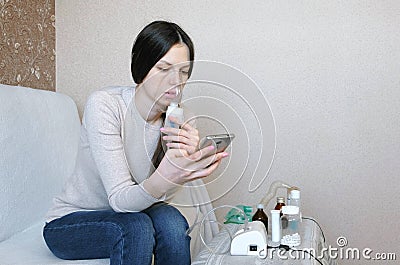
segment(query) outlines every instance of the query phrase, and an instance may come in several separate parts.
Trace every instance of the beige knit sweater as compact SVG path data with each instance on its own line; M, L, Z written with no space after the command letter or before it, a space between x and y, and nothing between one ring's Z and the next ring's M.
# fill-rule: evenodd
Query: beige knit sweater
M151 162L152 157L157 145L160 135L161 120L153 124L147 123L136 110L134 103L135 87L109 87L94 92L89 97L85 107L81 130L80 144L74 172L67 180L61 193L53 201L53 205L48 212L46 218L47 222L76 211L85 210L101 210L112 209L117 212L136 212L147 208L159 200L150 195L143 187L143 181L149 177L155 170ZM202 180L197 180L187 184L172 194L168 195L168 202L174 204L187 219L190 225L211 210L210 198ZM203 231L206 240L212 238L218 230L216 223L206 223ZM192 235L192 255L198 252L201 246L195 231ZM215 218L213 213L207 219ZM165 196L160 200L166 200Z

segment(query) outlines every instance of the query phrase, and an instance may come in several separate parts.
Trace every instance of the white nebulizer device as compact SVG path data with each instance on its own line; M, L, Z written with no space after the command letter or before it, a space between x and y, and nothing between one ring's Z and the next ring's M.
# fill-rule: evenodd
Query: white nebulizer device
M175 87L176 91L175 97L171 100L170 104L167 109L166 114L164 125L164 127L166 127L179 128L179 124L176 123L169 120L169 117L173 117L177 119L179 123L183 123L184 121L184 114L183 109L179 105L181 101L182 96L182 92L180 87L177 86L176 89Z
M257 256L261 258L265 258L267 253L267 232L264 224L260 221L254 221L248 224L247 228L242 229L237 232L231 242L230 251L231 255L253 255Z

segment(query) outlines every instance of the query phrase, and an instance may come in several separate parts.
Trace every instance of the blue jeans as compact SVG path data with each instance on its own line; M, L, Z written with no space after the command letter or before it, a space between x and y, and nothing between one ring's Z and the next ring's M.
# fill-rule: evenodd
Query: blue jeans
M132 265L137 264L142 265L151 264L153 252L155 265L171 265L190 264L190 238L186 233L188 226L187 221L175 207L162 203L158 203L141 212L129 213L118 213L111 210L97 211L81 211L73 213L47 223L43 230L43 235L47 245L54 255L62 259L89 259L110 258L110 265Z

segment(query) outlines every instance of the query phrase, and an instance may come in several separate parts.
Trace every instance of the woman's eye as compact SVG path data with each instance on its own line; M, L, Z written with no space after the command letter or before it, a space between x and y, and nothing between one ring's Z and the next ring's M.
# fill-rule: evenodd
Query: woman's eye
M169 71L169 68L160 67L156 67L159 68L157 69L163 72L165 72Z

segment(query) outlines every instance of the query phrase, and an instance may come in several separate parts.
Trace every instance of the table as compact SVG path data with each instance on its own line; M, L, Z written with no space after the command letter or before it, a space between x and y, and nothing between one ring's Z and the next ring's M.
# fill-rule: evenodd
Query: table
M268 254L266 258L262 259L256 256L231 256L229 250L231 239L229 235L229 231L233 235L234 233L243 227L243 225L233 224L228 224L212 240L208 245L211 250L213 250L214 254L204 246L197 256L192 260L192 265L238 265L242 264L248 265L253 264L258 265L273 264L292 265L303 264L312 265L316 264L333 265L337 265L336 261L330 258L327 251L323 252L323 248L328 248L322 231L315 221L311 218L306 218L301 222L300 233L302 241L301 245L295 248L299 251L286 250L277 248L272 248L268 249ZM318 257L319 262L304 251L312 252L313 256Z

